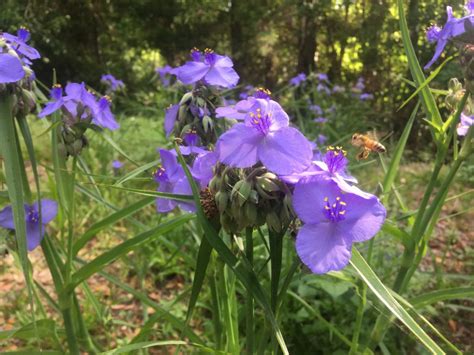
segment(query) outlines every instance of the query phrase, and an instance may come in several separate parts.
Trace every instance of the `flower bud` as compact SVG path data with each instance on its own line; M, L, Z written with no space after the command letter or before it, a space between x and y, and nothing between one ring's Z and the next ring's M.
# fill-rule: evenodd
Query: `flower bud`
M280 232L281 230L281 224L280 220L278 216L274 211L270 211L266 216L266 222L269 229L274 231L276 232Z
M229 199L229 196L227 192L222 191L218 191L215 195L215 199L217 207L220 213L224 213L224 212L227 207Z

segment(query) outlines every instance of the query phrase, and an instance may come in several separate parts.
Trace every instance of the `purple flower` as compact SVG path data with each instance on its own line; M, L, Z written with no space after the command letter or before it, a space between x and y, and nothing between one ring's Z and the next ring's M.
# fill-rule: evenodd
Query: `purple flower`
M251 95L250 92L255 89L254 88L252 85L248 85L244 87L244 91L239 94L239 98L242 100L244 100L248 98Z
M333 180L318 177L303 179L296 185L293 196L293 206L297 215L304 224L299 230L296 240L296 250L303 263L315 273L320 274L343 269L348 263L351 257L352 243L370 240L379 231L384 222L386 215L386 210L376 196L365 193L354 186L351 193L344 192Z
M245 123L238 123L220 137L217 143L217 151L220 161L231 166L241 168L250 167L260 161L271 171L277 174L289 174L303 170L310 164L312 155L311 145L304 136L296 129L289 126L289 117L279 104L273 100L255 99L252 107L245 118Z
M333 180L343 190L347 192L351 192L353 187L347 183L357 183L357 179L346 172L348 161L346 157L346 151L339 147L328 146L326 152L323 156L319 151L316 155L318 159L315 159L312 163L306 170L286 175L279 176L285 182L292 184L295 184L305 177L318 176Z
M118 160L114 160L112 163L112 168L116 170L117 170L122 168L124 164L120 161Z
M192 189L180 164L178 163L176 155L169 151L161 148L160 152L161 162L162 164L153 174L155 180L159 185L157 191L167 193L187 195L192 195ZM162 198L157 198L156 201L157 211L161 213L172 211L177 206L188 212L195 212L195 207L193 202L185 202Z
M345 88L339 85L334 85L333 89L332 90L333 93L341 93L345 91Z
M318 115L322 115L323 113L323 111L319 105L313 104L309 106L309 110L313 112Z
M164 87L166 87L170 85L171 76L173 73L173 69L171 66L167 65L164 65L166 66L160 68L156 68L155 71L159 74L160 78L161 81Z
M474 0L470 0L466 2L465 8L468 14L473 14L474 12Z
M183 142L187 145L180 147L180 150L183 155L199 154L203 154L207 153L207 152L204 147L203 147L199 145L200 141L199 135L194 131L190 131L190 132L184 134L183 138Z
M432 25L426 30L426 34L428 42L431 43L437 42L438 40L442 29L438 26L436 25Z
M27 247L30 252L39 245L44 236L45 230L45 226L56 217L58 208L57 204L55 201L47 199L41 199L41 222L40 220L38 203L30 205L25 204L25 215L26 229ZM12 208L11 206L6 206L0 213L0 226L7 229L15 230Z
M331 93L330 89L325 85L321 83L319 83L316 88L318 92L323 92L327 94L328 95L332 94Z
M357 91L361 91L365 89L365 79L363 77L359 77L357 82L355 86L354 87Z
M318 73L317 76L318 80L321 81L329 82L329 79L327 74L323 73Z
M65 103L65 101L63 97L63 91L61 85L57 84L56 83L50 91L50 93L51 101L47 103L43 109L38 115L39 118L42 118L46 116L50 115L62 107Z
M319 134L318 137L317 137L315 142L317 146L322 146L326 143L328 138L324 135L323 134Z
M459 36L466 32L466 26L474 26L474 15L471 10L472 6L472 2L468 2L468 4L466 5L469 12L467 16L461 18L457 18L453 16L452 9L450 6L447 6L447 21L443 28L440 30L432 26L428 31L427 35L430 42L437 42L435 52L433 58L425 65L424 69L427 69L433 65L436 60L440 57L445 47L449 40Z
M202 53L197 49L193 49L191 52L192 61L189 61L184 65L174 69L172 71L182 83L187 85L202 80L210 85L220 86L225 88L229 88L234 86L238 83L239 77L233 68L233 62L229 57L216 54L211 50L207 49Z
M461 113L460 122L457 127L457 134L460 136L465 136L468 132L469 128L474 124L474 114L473 116L469 116L463 113Z
M198 155L195 160L192 168L191 172L194 178L198 181L201 188L207 187L210 181L214 175L214 167L218 160L218 154L213 151L208 151L203 154Z
M124 82L121 80L116 79L113 75L109 74L102 75L101 82L107 85L108 87L108 92L115 92L115 91L123 89L125 86Z
M20 59L16 54L4 53L0 53L0 84L7 83L12 83L17 82L22 79L25 75L25 71L23 67L22 63Z
M93 118L92 122L101 127L106 128L110 130L117 130L120 126L116 121L110 109L111 99L107 96L103 96L98 102L93 113Z
M25 57L29 60L24 63L26 64L31 64L30 60L35 60L41 58L39 52L34 48L30 46L26 43L30 38L30 32L26 28L22 27L17 31L17 36L12 35L8 33L3 32L0 36L4 38L9 46L18 53L18 56Z
M271 91L263 88L259 88L254 92L253 96L248 97L246 100L242 100L233 105L228 106L224 107L220 107L216 109L216 118L222 118L224 117L232 119L240 120L244 120L246 116L255 103L255 99L261 99L270 100Z
M306 81L307 77L305 73L300 73L294 77L290 79L289 84L290 82L290 85L297 87L303 82Z
M319 116L321 117L318 117L312 120L315 122L318 123L325 123L327 122L327 118L323 117Z
M359 99L363 101L372 100L374 99L374 95L369 93L362 93L359 97Z

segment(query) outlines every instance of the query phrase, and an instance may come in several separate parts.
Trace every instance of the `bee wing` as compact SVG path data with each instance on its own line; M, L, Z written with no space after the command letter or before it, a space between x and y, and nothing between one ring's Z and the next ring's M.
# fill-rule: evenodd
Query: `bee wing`
M378 133L376 132L378 131L374 130L366 133L366 134L369 138L378 142L382 142L387 140L387 139L393 135L394 131L387 132L382 131ZM378 137L380 136L381 138Z

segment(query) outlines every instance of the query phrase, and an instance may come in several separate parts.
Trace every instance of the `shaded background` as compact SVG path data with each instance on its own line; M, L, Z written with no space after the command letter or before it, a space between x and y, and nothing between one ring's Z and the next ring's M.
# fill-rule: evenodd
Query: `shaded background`
M352 83L360 76L364 77L368 92L376 94L373 109L380 114L378 120L391 124L389 130L397 132L403 127L413 107L409 105L397 113L397 108L410 93L410 88L400 79L409 75L398 28L397 10L394 1L382 0L307 0L255 0L251 1L207 0L137 0L132 2L123 0L80 0L66 1L4 0L0 17L0 28L13 33L21 24L27 26L32 31L32 42L43 55L42 61L35 62L35 70L40 80L49 85L52 77L52 69L56 69L59 82L84 81L93 86L98 85L102 73L111 73L126 82L129 94L142 90L152 90L150 79L155 67L167 63L175 67L184 62L191 48L211 48L231 56L243 84L262 85L273 91L299 72L326 72L333 83ZM421 63L425 63L432 57L434 47L426 42L424 31L432 23L445 24L447 1L429 0L410 0L406 2L407 16L413 42ZM447 66L434 85L445 88L449 78L460 74L457 63L453 62ZM449 3L459 15L462 10L463 1L453 0ZM424 139L420 138L416 144L421 145Z

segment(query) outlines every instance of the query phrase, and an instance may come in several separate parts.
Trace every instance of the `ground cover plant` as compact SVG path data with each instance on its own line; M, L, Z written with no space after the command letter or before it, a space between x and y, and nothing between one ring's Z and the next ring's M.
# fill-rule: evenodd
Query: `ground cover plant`
M2 159L0 181L0 242L2 257L0 276L0 350L7 352L32 353L280 353L287 354L460 353L472 351L472 231L473 152L474 2L447 8L447 16L439 26L426 24L430 58L420 61L407 20L405 1L398 0L389 13L398 29L404 75L400 80L408 88L394 110L408 112L403 124L393 122L385 133L386 118L377 119L377 101L387 105L390 89L375 93L364 75L334 82L329 74L306 68L269 89L243 81L232 57L219 50L191 48L188 59L148 71L149 89L129 93L127 81L105 72L94 87L52 70L50 88L35 73L35 65L43 56L32 44L36 34L25 27L0 34L0 150ZM423 147L409 144L417 134ZM438 78L454 72L441 86ZM134 62L142 74L142 62Z

